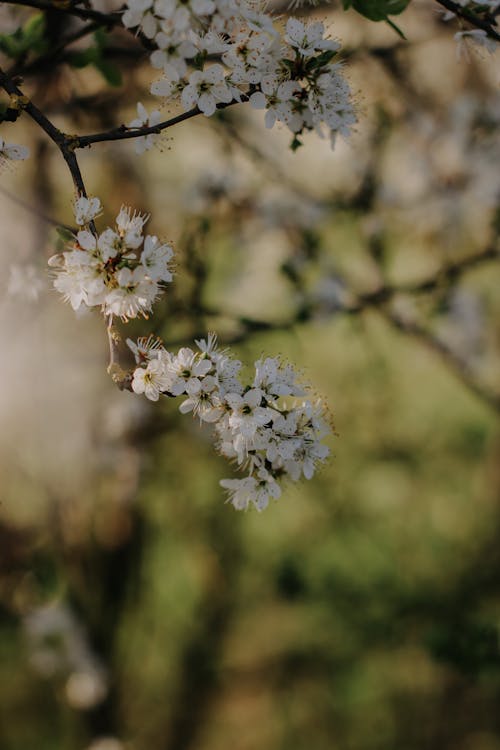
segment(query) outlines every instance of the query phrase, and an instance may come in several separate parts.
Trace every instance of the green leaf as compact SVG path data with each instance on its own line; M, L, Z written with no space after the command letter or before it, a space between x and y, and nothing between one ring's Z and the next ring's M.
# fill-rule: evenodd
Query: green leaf
M19 40L15 38L15 33L11 35L0 35L0 51L9 57L15 59L20 56L21 52L19 44Z
M74 241L75 238L73 233L68 229L66 227L58 226L57 225L56 230L56 231L59 237L66 243Z
M95 31L93 35L94 41L95 39L96 47L100 50L104 50L107 45L108 35L104 29L100 28Z
M336 56L337 52L334 50L325 50L315 58L312 58L309 62L308 68L312 70L321 68L325 66Z
M389 18L388 18L386 19L385 19L387 24L404 40L407 41L407 39L405 35L401 29Z
M294 152L303 145L303 142L299 140L300 139L296 136L295 135L290 145L291 150Z
M13 33L0 35L0 51L13 59L17 59L31 52L43 53L47 48L47 42L45 39L45 18L43 14L39 13L30 17L26 22L23 27L16 29Z
M40 40L43 36L45 32L45 19L44 15L40 13L32 16L27 20L22 29L23 38L28 42L32 43Z
M390 15L398 15L404 11L408 5L410 0L352 0L352 7L363 16L373 21L386 21Z
M88 47L87 49L76 52L71 52L68 56L68 62L71 67L76 68L83 68L91 64L96 64L100 59L100 52L97 47Z
M103 59L99 59L94 62L95 66L99 71L108 84L114 87L119 87L122 83L122 78L120 70L116 66L111 63Z

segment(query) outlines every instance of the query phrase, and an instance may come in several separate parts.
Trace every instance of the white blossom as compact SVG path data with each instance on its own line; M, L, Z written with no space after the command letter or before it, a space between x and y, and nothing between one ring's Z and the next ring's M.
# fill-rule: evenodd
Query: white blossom
M198 355L189 348L185 347L180 349L177 355L171 359L168 365L168 370L172 377L171 392L175 395L180 395L186 393L190 396L197 394L201 389L201 378L208 374L212 367L212 363L208 360L199 358Z
M88 198L80 195L74 202L74 212L76 223L80 226L87 225L102 213L102 207L100 199L96 197L92 197Z
M236 509L245 509L252 505L262 511L272 498L277 499L281 494L281 482L286 479L296 482L302 478L311 479L317 466L329 456L329 449L322 441L329 432L321 404L305 400L295 405L287 405L282 401L283 397L295 399L304 393L304 387L298 383L295 368L275 358L262 358L256 362L253 385L243 386L239 379L241 363L224 350L218 348L216 334L210 333L207 338L196 340L199 352L183 346L175 355L164 349L159 340L141 339L135 344L128 342L140 366L134 373L133 390L156 401L161 392L174 396L187 395L178 408L182 414L192 413L202 422L213 424L219 452L249 474L244 479L223 479L220 484L228 490L229 500ZM233 391L226 391L223 375L227 367L235 387Z
M115 275L117 287L107 294L105 302L105 314L115 315L125 320L150 312L158 292L158 285L146 273L143 267L139 266L132 270L128 268L121 268Z
M168 282L172 281L172 274L169 269L169 264L173 256L173 249L170 244L163 243L155 236L146 234L143 250L141 254L141 262L150 278L158 282Z
M140 394L144 394L149 400L158 401L161 392L168 389L169 383L169 379L165 372L165 368L161 359L156 358L149 361L146 368L139 367L134 372L132 383L132 388L135 393Z
M159 357L161 351L164 350L161 339L151 334L149 336L139 337L136 342L132 341L129 337L125 340L127 345L134 355L135 360L137 364L142 364L151 360Z
M148 217L123 206L116 218L115 228L108 227L100 234L93 228L78 231L68 250L50 259L49 264L54 271L54 286L77 311L82 304L89 307L100 306L104 314L121 317L124 321L141 315L146 316L150 313L155 300L166 284L173 279L169 266L173 253L171 245L162 242L154 235L143 235L143 229ZM80 199L75 203L75 210L82 225L88 225L102 208L99 199Z
M491 54L495 53L499 47L499 42L490 37L484 29L469 29L455 33L454 37L457 44L457 56L459 59L464 55L467 59L468 53L466 45L466 40L480 47L483 47Z
M221 486L228 490L229 500L237 510L246 510L252 502L259 512L267 507L270 498L278 499L281 495L281 489L273 477L267 472L261 469L257 474L257 477L251 476L241 479L225 479L220 481Z
M17 144L5 142L1 137L0 140L0 166L10 161L15 161L26 160L30 155L29 149L25 146Z
M340 47L339 43L333 40L328 39L324 39L324 25L318 21L307 25L295 18L289 18L286 25L286 31L285 40L304 57L309 58L314 56L319 52L325 50L337 51Z
M196 106L206 116L214 115L218 102L230 103L233 97L232 93L224 79L224 71L221 65L217 63L210 67L205 71L196 70L189 77L189 83L183 90L181 96L181 100L186 111Z
M158 125L163 120L159 110L154 110L149 114L140 101L137 105L137 109L138 117L131 121L128 125L129 128L135 128L150 127ZM154 146L160 136L157 134L152 133L136 138L134 142L134 146L136 153L141 154L150 149Z
M191 412L199 417L201 421L210 422L214 422L221 418L224 411L217 388L217 380L213 375L208 375L200 380L200 389L191 387L187 393L190 393L189 398L182 402L179 407L179 411L184 414Z

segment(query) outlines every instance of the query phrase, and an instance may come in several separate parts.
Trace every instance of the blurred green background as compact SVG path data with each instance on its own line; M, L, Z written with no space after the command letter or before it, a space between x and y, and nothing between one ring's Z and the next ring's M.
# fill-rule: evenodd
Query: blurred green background
M150 405L134 394L118 392L107 379L105 330L97 315L76 316L50 290L43 266L58 240L40 213L71 223L71 187L64 165L28 123L22 134L34 151L33 161L1 176L0 214L4 265L34 265L46 287L35 300L5 293L1 307L0 472L0 750L500 750L500 438L497 415L500 367L499 253L450 274L441 271L498 244L499 140L498 62L475 53L457 62L452 33L425 3L403 16L407 45L386 28L337 12L329 18L347 48L345 68L358 101L359 125L352 139L332 152L315 136L295 155L288 150L288 133L264 131L259 114L239 108L177 127L154 152L137 159L130 144L98 145L80 159L90 193L101 196L110 223L122 203L152 212L149 230L174 241L177 253L176 281L152 319L128 326L127 336L158 332L173 349L212 329L249 365L264 353L290 359L328 404L338 434L331 439L332 458L312 481L292 486L264 512L239 513L226 504L219 480L233 471L213 450L211 432L179 413L176 401ZM134 118L133 102L147 99L149 67L125 60L123 87L107 92L97 72L58 68L49 82L35 78L29 83L47 110L69 133L105 127ZM345 312L381 286L392 288L391 297ZM18 204L19 196L39 213ZM416 336L408 320L423 328Z

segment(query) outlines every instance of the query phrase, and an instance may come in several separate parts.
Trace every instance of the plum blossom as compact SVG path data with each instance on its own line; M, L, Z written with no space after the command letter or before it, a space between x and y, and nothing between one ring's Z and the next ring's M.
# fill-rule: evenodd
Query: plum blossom
M172 281L172 274L170 270L169 265L174 253L172 246L162 242L155 236L147 235L144 241L144 245L141 257L141 262L151 279L158 281Z
M74 203L74 212L76 223L80 226L88 224L102 213L102 207L100 199L96 197L91 197L79 196Z
M1 138L0 139L0 167L11 161L15 161L26 160L30 154L29 149L25 146L12 143L8 143Z
M334 40L324 39L324 25L320 22L315 22L307 25L295 18L289 18L286 25L286 30L285 41L305 58L311 58L321 51L328 50L336 52L340 48L340 44Z
M298 132L302 126L302 118L294 113L293 107L294 97L301 89L298 82L289 80L281 83L273 76L268 76L262 80L259 92L252 94L250 98L250 103L253 108L260 109L266 109L265 122L266 128L272 128L275 123L279 121L286 123L293 132Z
M79 198L75 203L75 218L82 228L76 234L68 249L64 252L51 258L48 263L54 270L54 286L77 311L82 305L89 307L100 306L104 315L121 317L124 321L141 315L146 317L151 311L154 303L166 284L173 279L168 265L174 252L169 244L163 243L154 235L144 235L143 230L148 217L123 206L116 218L115 228L108 227L99 234L91 223L101 210L101 204L98 198Z
M165 373L165 368L161 359L151 359L148 363L146 368L138 367L134 372L132 383L132 388L135 393L140 394L144 394L149 400L158 401L160 394L168 388L169 380Z
M179 395L186 393L191 396L198 393L201 388L201 378L208 374L212 367L212 363L208 360L199 358L198 355L189 348L185 347L180 349L177 355L170 360L167 367L168 371L172 377L172 381L170 389L173 395Z
M184 109L188 110L196 106L206 116L210 116L214 114L218 103L228 103L232 101L233 95L224 78L224 69L220 64L216 63L204 71L195 70L189 77L189 84L182 90L181 99Z
M296 482L302 478L311 479L318 465L326 460L330 450L322 441L330 432L320 403L302 400L298 403L284 404L283 397L295 399L305 394L305 389L297 380L295 368L275 358L263 358L255 362L254 382L244 386L239 377L241 364L229 351L218 349L216 334L209 334L206 339L196 340L198 352L186 347L174 354L167 351L158 339L139 339L137 343L128 342L140 366L135 370L132 388L137 393L143 393L152 400L158 400L160 392L170 396L187 395L178 408L182 414L191 413L201 421L213 425L216 445L221 454L249 474L241 479L223 479L220 483L228 492L230 503L240 511L252 505L262 511L272 499L278 499L282 492L281 484L285 480ZM233 385L233 390L227 390L228 381Z
M137 105L137 109L138 117L131 121L128 125L129 128L133 128L152 127L158 125L162 119L161 113L157 110L153 110L150 115L140 101ZM135 139L134 146L136 153L141 154L150 149L154 146L160 136L157 134L151 133Z

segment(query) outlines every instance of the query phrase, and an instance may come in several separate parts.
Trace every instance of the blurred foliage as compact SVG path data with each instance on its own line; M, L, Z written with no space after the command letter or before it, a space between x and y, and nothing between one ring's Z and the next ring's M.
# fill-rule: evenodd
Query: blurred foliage
M4 297L0 334L5 357L0 403L3 431L0 443L0 749L5 750L387 750L500 750L500 647L500 439L494 397L499 384L500 309L498 248L498 106L492 65L479 58L457 65L451 36L427 8L425 36L420 28L424 8L409 9L405 32L415 40L406 46L388 29L335 13L348 49L353 88L363 88L358 135L331 155L327 145L310 141L294 156L287 149L286 133L266 133L254 113L242 108L174 130L158 151L137 162L126 143L98 146L82 156L92 193L103 196L110 217L125 202L152 212L153 231L176 242L176 285L150 321L128 326L127 336L155 330L173 349L212 328L246 363L275 352L296 363L331 406L338 435L332 440L333 459L314 480L291 489L263 514L239 514L224 502L218 480L229 473L225 461L214 454L209 430L179 414L175 401L151 406L132 394L117 392L105 378L105 335L97 315L78 319L50 293L29 305ZM108 127L131 118L130 101L147 100L148 70L123 53L120 40L75 51L56 67L49 87L42 68L30 72L33 92L70 132ZM28 178L20 171L2 175L2 188L30 196L35 216L3 195L0 205L5 261L44 263L58 240L43 216L72 221L67 178L56 156L33 137L34 165ZM109 98L92 56L98 46L102 57L123 70L123 86Z

